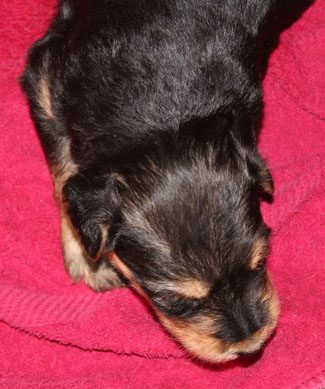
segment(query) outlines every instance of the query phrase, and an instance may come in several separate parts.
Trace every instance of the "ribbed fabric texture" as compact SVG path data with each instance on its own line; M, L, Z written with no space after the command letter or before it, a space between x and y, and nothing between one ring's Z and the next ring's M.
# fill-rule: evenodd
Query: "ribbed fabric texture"
M259 146L274 176L276 190L273 204L262 204L262 210L266 221L272 228L272 250L268 263L270 271L280 298L282 309L278 329L259 358L249 358L218 366L192 361L161 327L141 300L126 288L105 293L96 293L81 285L73 285L64 270L59 235L59 219L48 169L24 98L17 81L23 67L26 50L45 30L55 5L54 0L12 0L0 5L0 260L0 387L9 388L177 388L320 388L325 385L325 331L324 244L325 240L324 193L325 116L324 112L325 68L325 2L317 0L294 25L282 34L279 46L271 57L265 81L265 113Z

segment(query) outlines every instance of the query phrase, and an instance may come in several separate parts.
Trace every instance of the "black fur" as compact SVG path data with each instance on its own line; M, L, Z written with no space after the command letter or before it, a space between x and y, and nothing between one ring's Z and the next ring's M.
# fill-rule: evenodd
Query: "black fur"
M101 242L100 225L110 226L106 251L114 249L131 271L156 308L168 316L188 319L201 315L218 316L215 335L230 344L247 338L268 323L267 302L261 302L261 293L266 287L267 279L264 257L255 271L249 268L252 245L259 239L267 239L269 233L260 214L259 201L261 193L272 185L272 179L257 150L257 136L263 109L261 80L267 54L277 31L295 18L311 2L286 0L102 0L84 1L62 0L58 7L58 13L46 35L31 47L22 83L31 105L31 110L50 165L59 164L62 139L69 139L73 161L79 166L79 173L69 179L63 189L70 216L90 257L95 257ZM203 299L184 298L164 288L164 283L191 278L202 280L211 286L209 295ZM44 72L47 76L52 102L53 118L45 118L38 101L37 86Z

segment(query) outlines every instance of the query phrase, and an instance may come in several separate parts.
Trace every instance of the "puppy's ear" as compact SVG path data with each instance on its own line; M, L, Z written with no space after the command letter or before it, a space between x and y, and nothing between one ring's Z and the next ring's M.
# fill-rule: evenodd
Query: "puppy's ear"
M114 239L110 230L111 223L117 223L121 216L120 201L120 197L117 185L117 176L114 174L108 174L102 175L93 170L87 170L79 173L69 178L63 188L63 196L67 211L75 228L78 232L82 243L89 257L95 260L99 259L104 250L113 249Z

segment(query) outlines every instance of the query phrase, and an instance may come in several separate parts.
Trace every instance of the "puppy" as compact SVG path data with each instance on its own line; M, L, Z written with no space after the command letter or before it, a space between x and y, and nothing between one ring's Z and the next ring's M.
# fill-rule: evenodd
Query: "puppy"
M111 289L127 283L149 300L159 320L185 348L199 358L215 362L233 360L236 356L258 351L276 326L279 304L266 268L269 230L260 214L260 197L273 192L272 178L257 150L256 139L262 112L261 72L270 44L278 28L291 21L308 5L308 1L276 0L83 0L62 0L48 32L30 48L26 69L22 77L22 86L29 100L31 112L51 170L61 217L62 241L66 268L74 281L83 280L95 290Z

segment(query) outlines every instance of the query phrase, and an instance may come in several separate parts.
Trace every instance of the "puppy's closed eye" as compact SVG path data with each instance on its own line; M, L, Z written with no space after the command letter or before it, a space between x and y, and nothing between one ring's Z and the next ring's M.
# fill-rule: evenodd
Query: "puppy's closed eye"
M191 317L198 313L202 308L204 304L205 300L196 298L187 298L168 291L167 291L152 298L152 301L155 307L161 312L171 317L183 317L181 318Z

